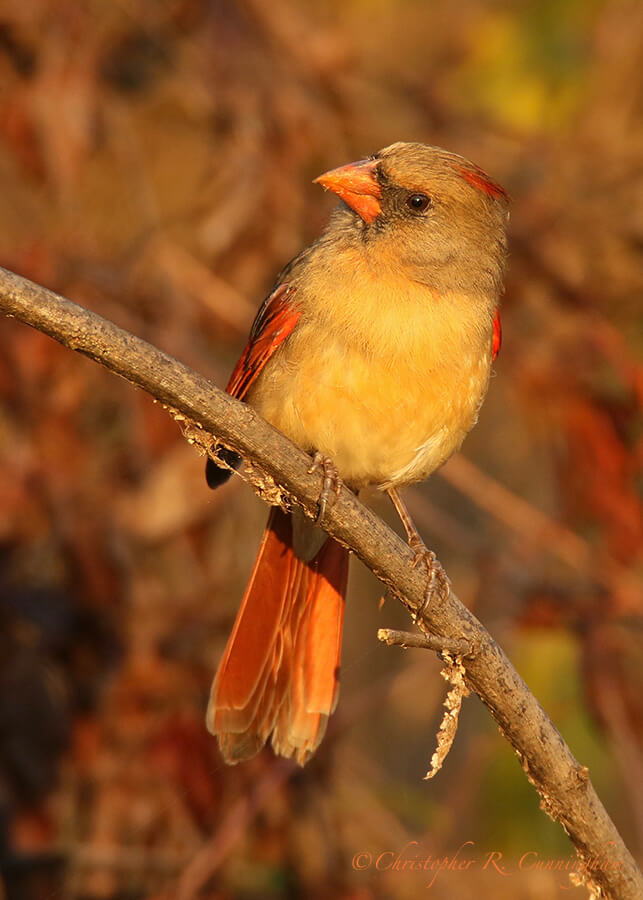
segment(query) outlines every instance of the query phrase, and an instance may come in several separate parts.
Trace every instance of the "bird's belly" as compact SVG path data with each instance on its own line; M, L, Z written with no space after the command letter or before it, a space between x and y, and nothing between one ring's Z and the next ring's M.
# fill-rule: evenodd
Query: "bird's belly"
M327 342L313 353L300 353L301 348L290 348L292 353L276 354L261 374L247 400L268 420L306 451L318 450L333 460L343 480L354 488L372 485L383 488L422 480L449 458L474 424L487 387L491 362L490 353L478 348L464 348L454 365L428 360L425 368L411 368L404 359L382 361L355 350Z

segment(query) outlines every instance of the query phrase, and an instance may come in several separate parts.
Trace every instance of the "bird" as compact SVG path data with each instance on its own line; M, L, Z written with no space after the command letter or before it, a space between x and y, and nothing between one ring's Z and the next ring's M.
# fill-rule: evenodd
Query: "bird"
M343 483L356 493L368 487L389 493L417 553L427 552L399 494L399 488L425 479L455 452L477 420L501 340L499 312L507 253L508 193L485 172L458 154L417 142L396 142L364 159L328 171L314 181L340 198L323 233L284 267L256 315L249 337L225 390L247 404L314 458L310 469L323 468L325 489L320 497L320 515L315 522L298 509L272 508L249 582L212 686L206 721L228 765L252 758L270 741L275 753L304 765L317 750L338 700L340 655L349 552L321 529L319 522L337 484ZM207 459L206 476L210 488L222 484L241 460L234 450L219 448L218 460Z

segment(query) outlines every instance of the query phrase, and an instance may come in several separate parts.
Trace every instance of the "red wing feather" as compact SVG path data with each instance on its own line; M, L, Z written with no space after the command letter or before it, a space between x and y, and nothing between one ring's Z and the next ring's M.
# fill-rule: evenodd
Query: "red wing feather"
M501 323L498 310L497 309L494 315L493 328L492 353L492 362L496 359L500 350L502 341L502 334Z
M259 373L277 348L290 334L298 321L300 313L292 307L289 301L296 289L288 284L282 284L264 301L253 324L248 342L229 380L226 392L242 401Z

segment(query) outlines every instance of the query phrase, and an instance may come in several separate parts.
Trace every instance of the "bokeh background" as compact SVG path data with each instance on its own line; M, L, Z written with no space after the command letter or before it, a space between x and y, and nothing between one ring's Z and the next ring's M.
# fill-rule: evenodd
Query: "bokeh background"
M643 403L642 251L643 243L643 5L633 0L324 0L111 0L6 0L0 6L0 263L116 321L224 385L260 301L280 267L323 228L334 200L310 183L317 174L401 139L439 144L472 158L513 194L510 268L502 314L505 340L481 419L458 458L407 498L427 543L437 551L462 598L500 640L591 776L629 846L639 854L643 843L642 515ZM9 900L190 900L194 898L408 898L428 890L426 873L374 867L378 853L441 857L455 853L482 861L470 870L439 875L430 897L567 898L567 876L519 863L573 858L562 830L547 819L514 756L476 698L466 701L455 746L438 778L424 782L446 688L432 654L379 646L375 629L409 622L362 567L352 564L340 705L316 758L302 771L265 752L247 765L226 769L203 723L207 692L254 557L267 510L237 478L214 494L205 487L202 462L164 410L120 379L23 325L3 319L0 323L0 891ZM505 875L481 865L491 851L502 853Z

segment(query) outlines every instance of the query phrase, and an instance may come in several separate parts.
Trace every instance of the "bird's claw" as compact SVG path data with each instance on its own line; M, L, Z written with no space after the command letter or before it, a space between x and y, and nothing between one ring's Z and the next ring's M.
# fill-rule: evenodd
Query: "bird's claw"
M433 596L437 593L438 599L443 600L449 595L450 587L449 579L434 553L426 547L397 489L390 487L388 492L406 532L408 543L415 556L412 565L415 569L421 562L425 563L427 570L427 582L423 602L415 614L415 621L421 618Z
M443 600L448 596L450 589L450 581L434 552L428 549L420 539L416 541L410 541L410 546L414 553L413 569L424 562L427 570L427 582L423 602L415 614L415 621L421 618L434 595Z
M315 520L315 524L320 524L325 514L330 498L336 499L339 495L342 483L337 469L331 459L316 451L313 457L311 465L308 470L309 475L320 470L323 474L322 486L318 501L318 512Z

